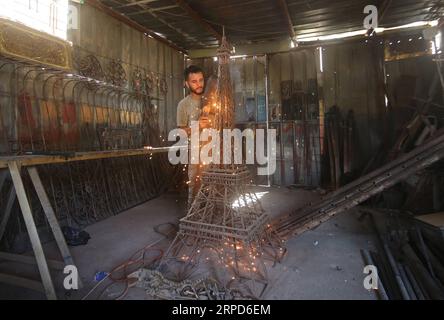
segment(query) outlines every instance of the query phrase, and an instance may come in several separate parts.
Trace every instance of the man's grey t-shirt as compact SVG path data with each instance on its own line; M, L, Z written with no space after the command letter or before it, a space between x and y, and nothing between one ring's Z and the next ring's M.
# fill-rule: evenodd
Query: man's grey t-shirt
M177 127L191 127L191 121L198 121L201 113L201 100L196 100L192 98L191 94L180 101L178 105L177 112Z

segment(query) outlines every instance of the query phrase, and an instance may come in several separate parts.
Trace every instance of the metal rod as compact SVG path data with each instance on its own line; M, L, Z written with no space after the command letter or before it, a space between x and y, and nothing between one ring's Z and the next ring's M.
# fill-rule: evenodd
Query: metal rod
M403 266L401 263L397 263L397 264L401 278L407 290L411 300L417 300L417 297L409 280L407 276Z
M418 299L419 300L424 300L426 299L419 285L410 269L410 268L407 264L404 268L407 276L413 288Z
M383 247L386 254L392 270L395 276L396 281L400 290L402 296L404 300L411 300L405 285L402 279L396 262L388 245L384 240L384 244Z
M421 261L408 243L402 247L402 251L405 255L408 260L408 264L411 268L413 272L417 275L421 283L426 289L432 299L444 300L444 294L434 280L430 275L427 270L423 265Z
M378 274L378 286L377 293L381 300L389 300L388 296L380 277L379 276L379 271ZM361 249L361 252L363 256L364 260L367 265L372 265L376 266L376 265L371 256L368 250L364 249Z

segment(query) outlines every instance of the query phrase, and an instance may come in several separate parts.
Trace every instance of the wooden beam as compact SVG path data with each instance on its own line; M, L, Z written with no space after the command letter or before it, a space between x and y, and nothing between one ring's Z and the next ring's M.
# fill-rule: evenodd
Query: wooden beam
M165 38L161 37L151 30L143 26L128 18L122 14L104 5L97 0L86 0L87 4L101 11L118 20L139 31L145 33L149 35L155 39L165 44L178 51L186 54L187 50L178 46Z
M67 244L61 229L49 199L42 183L36 167L28 167L27 169L36 192L45 214L50 226L60 252L64 261L66 266L70 265L75 266L74 261ZM83 287L79 277L78 282L79 289Z
M287 24L287 28L291 39L295 39L295 33L293 28L293 24L291 18L286 1L287 0L278 0L278 4L280 7L286 23Z
M222 37L222 35L217 31L206 21L200 16L198 12L191 8L185 0L176 0L176 4L189 14L192 18L209 32L215 36L217 40L221 41Z
M76 152L66 156L62 155L29 155L0 157L0 168L8 168L9 164L13 162L18 162L22 167L46 164L53 164L66 163L76 161L82 161L102 159L144 155L148 156L152 154L161 153L188 148L186 147L159 147L161 148L143 149L116 150L87 152Z
M41 277L46 295L49 300L56 300L57 298L53 283L51 277L46 259L40 239L37 230L29 202L20 173L20 168L17 162L11 162L9 165L10 172L16 192L17 196L28 233Z

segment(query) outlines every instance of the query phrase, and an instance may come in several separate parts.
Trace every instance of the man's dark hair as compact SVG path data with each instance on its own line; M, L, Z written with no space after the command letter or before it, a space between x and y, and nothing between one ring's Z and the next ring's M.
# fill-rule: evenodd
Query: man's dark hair
M199 67L195 65L191 65L187 67L184 72L184 78L186 82L188 79L189 74L194 73L200 73L204 74L203 70Z

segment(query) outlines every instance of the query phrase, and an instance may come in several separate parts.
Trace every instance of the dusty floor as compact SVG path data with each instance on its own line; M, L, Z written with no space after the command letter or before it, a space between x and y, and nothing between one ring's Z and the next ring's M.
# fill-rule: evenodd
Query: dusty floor
M270 285L264 294L264 299L376 299L374 293L367 291L363 286L363 263L360 253L361 248L372 248L375 240L366 220L358 221L359 214L356 209L341 214L315 229L290 240L287 244L288 253L283 262L269 270ZM86 246L71 247L73 257L77 264L84 288L76 293L65 297L63 291L58 294L61 299L80 299L97 284L93 276L100 271L109 271L124 262L138 250L163 238L152 229L157 225L167 222L177 222L184 214L183 199L178 198L177 194L168 193L158 198L90 226L85 229L92 237ZM319 196L318 192L299 189L255 187L255 192L260 193L263 205L270 216L276 216L302 206L308 201L316 200ZM45 299L43 295L33 291L0 284L0 299ZM0 262L0 268L38 279L34 267ZM117 283L103 292L101 298L117 298L124 288ZM130 299L147 299L145 292L138 288L131 288L125 298ZM45 251L49 258L60 259L53 242L45 245ZM97 299L107 284L99 286L87 299ZM56 284L61 285L64 275L60 271L52 273ZM168 242L164 240L155 245L166 248Z

